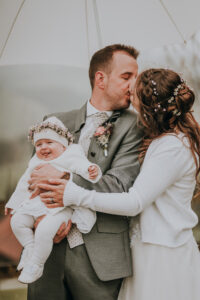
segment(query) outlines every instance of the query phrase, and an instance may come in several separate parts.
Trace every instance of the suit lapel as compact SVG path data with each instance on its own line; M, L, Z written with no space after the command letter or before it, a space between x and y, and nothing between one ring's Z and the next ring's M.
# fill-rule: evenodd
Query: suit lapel
M75 138L74 142L77 143L78 143L79 138L80 136L81 128L85 125L86 119L86 114L87 104L86 102L82 108L81 108L77 114L75 122L75 128L73 134L74 138Z

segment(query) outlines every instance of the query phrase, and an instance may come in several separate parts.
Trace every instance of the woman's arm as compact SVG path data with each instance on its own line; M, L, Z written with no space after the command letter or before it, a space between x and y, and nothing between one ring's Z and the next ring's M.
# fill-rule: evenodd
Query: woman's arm
M194 164L192 156L189 149L184 146L182 142L175 137L171 136L171 137L162 138L158 144L156 142L153 147L151 155L145 160L142 169L133 186L128 193L101 193L94 191L89 191L76 185L75 183L71 182L67 184L64 195L64 205L66 206L71 205L82 206L101 212L119 215L123 215L134 216L138 214L147 206L156 200L161 194L165 192L168 187L172 185L184 175Z

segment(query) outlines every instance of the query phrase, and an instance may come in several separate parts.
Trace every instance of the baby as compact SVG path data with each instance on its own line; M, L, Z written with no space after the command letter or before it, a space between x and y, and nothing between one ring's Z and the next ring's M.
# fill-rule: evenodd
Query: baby
M24 248L17 270L23 269L18 280L24 283L30 283L41 277L44 269L44 264L51 252L53 245L53 239L60 226L64 222L68 223L69 218L76 224L81 233L89 233L96 221L96 214L91 210L79 207L73 209L68 207L47 208L37 195L34 199L30 199L31 194L28 189L30 176L34 168L40 164L50 163L59 170L78 174L88 180L95 183L101 178L102 174L100 168L96 165L88 161L81 146L77 144L73 144L73 137L61 121L55 117L50 117L43 122L31 128L29 136L35 147L36 152L30 161L27 169L19 181L15 191L6 205L5 210L5 214L12 213L11 222L11 226L15 235ZM46 215L40 222L35 231L33 230L35 221L38 217ZM71 174L70 178L74 175Z

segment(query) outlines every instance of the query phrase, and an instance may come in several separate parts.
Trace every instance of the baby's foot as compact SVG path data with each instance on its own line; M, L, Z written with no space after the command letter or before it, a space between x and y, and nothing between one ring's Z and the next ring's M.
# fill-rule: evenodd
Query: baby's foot
M29 261L32 255L33 248L33 244L32 244L30 245L29 245L25 247L24 248L21 255L20 261L17 267L18 272L19 271L24 268L24 267Z
M31 283L35 281L41 277L43 273L44 265L40 264L41 265L35 264L27 264L23 269L19 277L18 278L19 281L23 283Z

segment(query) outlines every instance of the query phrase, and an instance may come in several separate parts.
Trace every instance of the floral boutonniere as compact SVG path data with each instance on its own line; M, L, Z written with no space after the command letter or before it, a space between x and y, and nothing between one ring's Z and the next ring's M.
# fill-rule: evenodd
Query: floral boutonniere
M102 148L104 152L105 157L109 156L108 155L108 145L110 137L112 133L114 124L110 122L108 122L98 127L94 134L94 138L95 136L97 140L97 142Z

